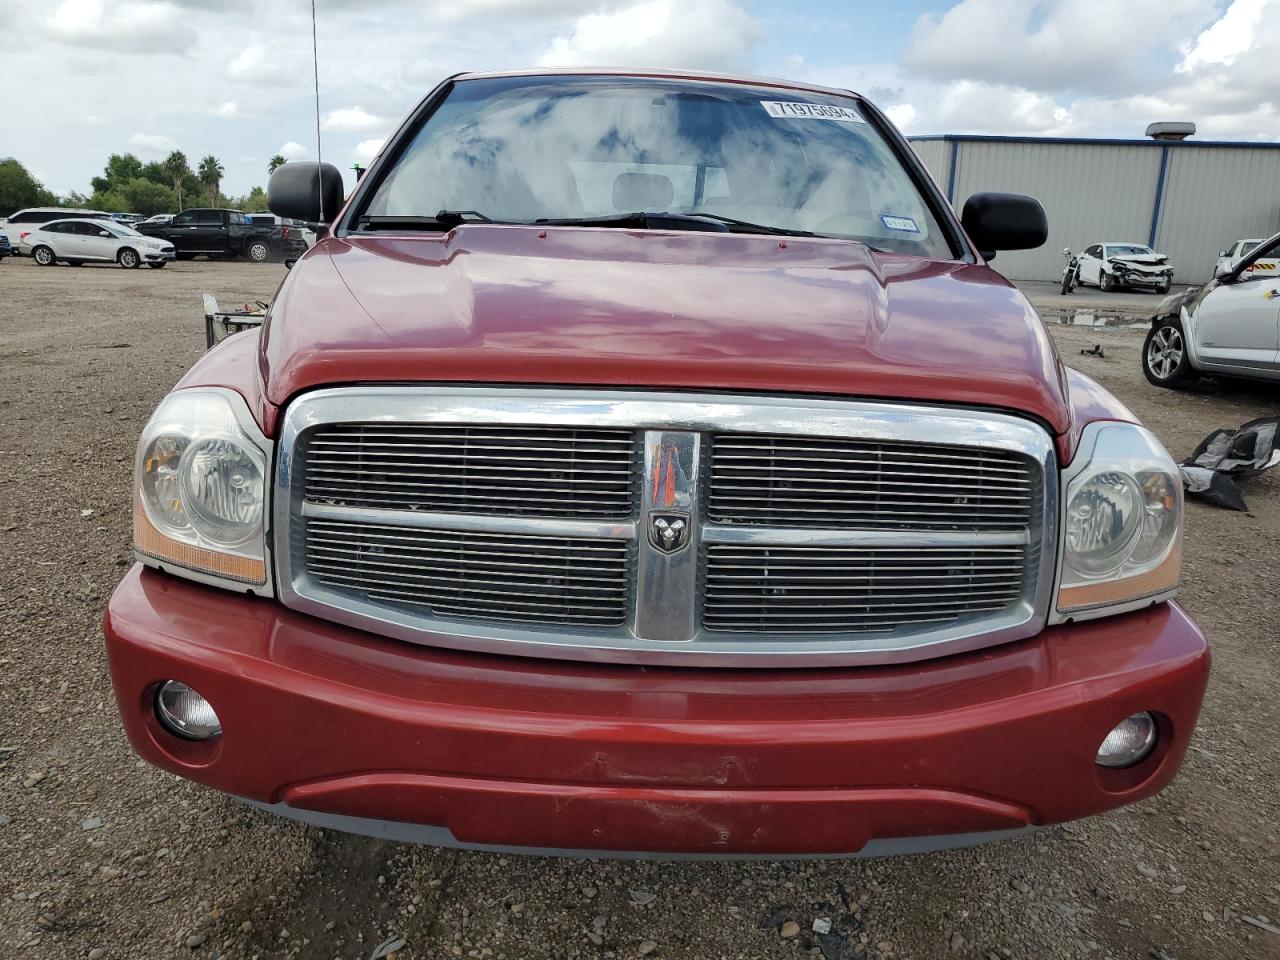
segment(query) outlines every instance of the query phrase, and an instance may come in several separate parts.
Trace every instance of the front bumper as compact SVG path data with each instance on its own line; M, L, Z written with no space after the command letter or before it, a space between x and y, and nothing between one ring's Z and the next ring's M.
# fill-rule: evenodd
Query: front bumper
M1165 287L1172 284L1172 271L1156 274L1133 272L1128 272L1117 270L1114 275L1118 284L1131 287Z
M538 850L780 856L922 849L1083 817L1147 796L1168 785L1180 765L1199 711L1210 664L1204 636L1175 604L1096 621L1050 628L1034 639L985 651L899 667L750 671L600 665L467 654L391 641L291 612L280 605L194 584L134 566L111 598L104 627L113 683L128 736L141 757L164 769L305 820L341 828L445 844ZM225 732L213 741L193 744L170 735L154 718L154 690L170 677L192 685L215 705ZM1156 713L1161 733L1155 753L1130 770L1106 770L1093 763L1099 742L1118 720L1141 709Z
M143 248L141 252L144 261L149 263L154 262L166 262L176 260L176 252L174 248L170 247L162 249Z

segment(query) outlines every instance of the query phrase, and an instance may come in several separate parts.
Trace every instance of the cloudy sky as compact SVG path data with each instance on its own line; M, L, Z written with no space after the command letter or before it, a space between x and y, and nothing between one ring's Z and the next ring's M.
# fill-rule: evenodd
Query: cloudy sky
M1194 120L1204 138L1280 140L1280 0L937 0L317 0L321 134L323 156L345 168L372 157L389 131L437 81L456 71L551 65L661 66L760 73L855 89L875 99L906 132L1140 136L1152 120ZM148 160L180 147L193 162L212 152L227 168L223 191L237 195L266 180L266 163L277 151L292 159L316 157L309 0L0 0L1 68L8 82L0 128L0 156L14 154L54 191L85 190L110 152L131 151Z

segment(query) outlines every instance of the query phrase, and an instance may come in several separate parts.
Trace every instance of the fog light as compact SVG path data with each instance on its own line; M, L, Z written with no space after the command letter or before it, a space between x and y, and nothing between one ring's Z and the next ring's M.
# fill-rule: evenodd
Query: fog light
M222 731L219 719L211 704L202 696L184 683L170 680L161 685L156 698L156 712L162 724L173 733L186 739L205 740L218 736Z
M1140 712L1125 718L1110 731L1098 749L1096 763L1101 766L1113 768L1129 767L1139 762L1151 753L1157 738L1157 730L1154 718L1149 712Z

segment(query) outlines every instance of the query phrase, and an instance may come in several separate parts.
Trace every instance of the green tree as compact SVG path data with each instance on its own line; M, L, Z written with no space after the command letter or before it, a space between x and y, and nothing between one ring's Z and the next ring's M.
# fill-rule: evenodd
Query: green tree
M57 204L57 198L29 173L21 163L13 158L0 159L0 216L7 216L22 208L33 206L48 206Z
M159 184L145 177L140 177L132 180L118 190L127 205L127 211L149 216L159 213L168 213L175 212L177 208L175 192L165 184Z
M183 196L188 180L192 175L187 158L181 151L175 150L170 153L163 162L163 167L168 173L173 190L176 196L176 203L179 210L183 209Z
M268 166L268 173L271 174L277 169L288 161L280 154L275 154L270 160Z
M207 155L201 160L196 174L208 192L210 206L216 206L219 193L220 182L225 172L220 162L212 155Z
M247 213L268 212L266 191L261 186L255 186L247 195L240 197L226 198L226 205Z

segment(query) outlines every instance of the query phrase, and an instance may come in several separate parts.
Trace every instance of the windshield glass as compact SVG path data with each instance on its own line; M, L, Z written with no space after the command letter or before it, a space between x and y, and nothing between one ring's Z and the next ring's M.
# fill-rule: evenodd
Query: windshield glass
M1154 252L1148 247L1143 245L1129 244L1122 244L1118 245L1108 245L1106 248L1106 257L1119 256L1127 256L1150 255Z
M862 240L878 248L933 257L953 256L946 238L908 174L879 132L864 119L857 99L737 85L627 78L559 76L481 79L459 82L403 151L362 212L374 216L433 216L443 210L472 211L497 221L609 217L643 211L728 217L776 228Z

